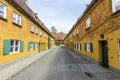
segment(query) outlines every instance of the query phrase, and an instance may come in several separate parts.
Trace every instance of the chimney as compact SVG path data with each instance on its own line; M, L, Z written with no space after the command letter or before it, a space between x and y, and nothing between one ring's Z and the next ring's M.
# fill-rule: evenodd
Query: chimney
M90 4L86 4L86 9L89 5Z
M39 15L37 14L39 13L34 13L35 16Z
M27 4L28 4L28 0L21 0L24 2Z

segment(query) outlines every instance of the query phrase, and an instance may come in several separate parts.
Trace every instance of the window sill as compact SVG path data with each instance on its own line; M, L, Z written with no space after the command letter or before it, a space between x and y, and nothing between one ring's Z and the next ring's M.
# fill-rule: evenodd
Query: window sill
M34 33L37 35L38 35L38 33Z
M19 51L17 52L10 52L10 54L15 54L19 53Z
M35 49L31 49L28 51L33 51Z
M5 18L0 16L0 20L1 19L7 22L8 20Z
M14 22L13 23L13 24L19 27L23 27L22 26Z
M32 33L34 33L34 31L29 31Z
M112 12L111 16L115 16L120 13L120 10L119 10L115 12Z
M88 30L91 28L89 27L87 28L85 29Z

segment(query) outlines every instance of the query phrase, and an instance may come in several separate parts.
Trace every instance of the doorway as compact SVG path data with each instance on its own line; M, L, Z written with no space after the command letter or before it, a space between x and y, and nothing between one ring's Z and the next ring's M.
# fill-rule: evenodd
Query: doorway
M109 66L108 53L108 46L107 41L101 41L101 65L106 68L110 67Z

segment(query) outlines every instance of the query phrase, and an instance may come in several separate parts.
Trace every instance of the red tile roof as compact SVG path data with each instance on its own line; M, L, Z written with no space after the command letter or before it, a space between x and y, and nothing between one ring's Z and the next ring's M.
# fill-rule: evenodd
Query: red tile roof
M57 33L56 34L52 34L56 41L57 40L64 40L64 38L65 38L67 34L63 34Z

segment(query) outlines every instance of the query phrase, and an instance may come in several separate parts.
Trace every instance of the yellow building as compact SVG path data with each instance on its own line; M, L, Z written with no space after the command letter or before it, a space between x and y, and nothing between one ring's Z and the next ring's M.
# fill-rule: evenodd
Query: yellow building
M21 57L26 56L30 54L40 52L40 51L48 49L48 45L51 45L48 42L48 36L53 37L49 31L37 16L27 5L25 2L25 0L0 0L0 64L13 60L14 60Z
M82 15L82 16L79 17L76 23L73 27L68 34L65 39L66 46L79 52L83 54L84 55L91 57L91 59L93 59L101 64L102 66L107 67L112 70L116 71L120 71L120 34L120 0L92 0L92 1L86 9Z

